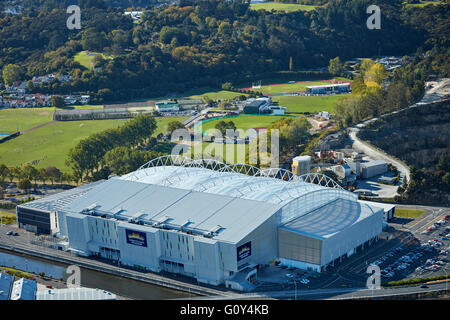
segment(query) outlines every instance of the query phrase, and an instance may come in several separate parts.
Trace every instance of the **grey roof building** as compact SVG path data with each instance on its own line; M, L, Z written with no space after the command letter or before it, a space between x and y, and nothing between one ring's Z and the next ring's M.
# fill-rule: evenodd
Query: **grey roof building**
M4 273L0 273L0 300L9 300L10 295L13 283L14 277L10 275Z
M217 285L225 283L239 273L253 273L257 265L265 265L277 259L283 264L320 272L341 256L351 254L366 243L371 243L382 232L383 209L359 202L356 194L344 190L328 177L318 174L297 175L282 169L260 169L247 165L227 165L214 160L192 160L181 157L167 156L152 160L136 171L121 177L114 177L96 184L86 192L61 208L57 209L58 233L68 238L70 252L84 256L98 256L137 268L159 272L163 270L196 278L199 282ZM316 251L309 250L312 243Z
M14 282L11 293L10 300L35 300L36 296L37 285L36 281L28 279L22 278L21 279Z

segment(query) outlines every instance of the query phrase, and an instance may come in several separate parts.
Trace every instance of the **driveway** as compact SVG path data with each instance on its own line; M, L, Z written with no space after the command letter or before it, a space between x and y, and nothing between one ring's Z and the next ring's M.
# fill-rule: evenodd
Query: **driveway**
M348 133L352 144L352 148L363 152L375 160L383 160L394 165L400 173L401 181L406 177L407 181L410 182L410 168L404 163L396 159L366 142L361 140L357 136L358 131L368 124L379 119L380 118L372 118L356 125L354 127L348 128ZM381 117L385 117L391 114L397 113L412 108L442 99L448 98L450 94L450 78L445 78L435 82L430 82L426 83L427 88L431 84L431 88L427 89L421 101L406 108L399 110L380 116ZM394 197L397 193L397 188L395 188L395 192L389 196Z

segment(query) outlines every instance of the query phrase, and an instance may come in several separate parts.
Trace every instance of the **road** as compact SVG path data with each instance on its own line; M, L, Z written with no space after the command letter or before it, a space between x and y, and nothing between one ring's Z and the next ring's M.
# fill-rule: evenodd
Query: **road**
M360 131L360 129L379 119L378 117L364 121L348 129L348 133L352 144L352 148L363 152L375 160L384 160L394 165L400 173L401 181L405 176L408 182L410 180L410 170L408 166L400 160L396 159L366 142L359 139L356 134ZM450 93L450 78L446 78L435 83L431 89L427 89L421 101L403 109L399 110L380 116L380 118L384 117L413 108L432 102L447 98ZM393 197L398 194L396 190L395 193L390 196Z

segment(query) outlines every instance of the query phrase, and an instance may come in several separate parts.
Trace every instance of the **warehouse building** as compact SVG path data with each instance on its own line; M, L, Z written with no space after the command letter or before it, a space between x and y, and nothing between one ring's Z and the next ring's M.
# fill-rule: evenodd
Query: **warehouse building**
M104 300L116 300L116 295L107 291L99 289L89 288L66 288L64 289L51 289L41 290L37 291L36 296L36 300L84 300L82 301L91 300L97 300L95 301Z
M155 103L155 109L159 112L176 112L180 110L179 107L178 103L171 101L163 101Z
M112 260L120 264L154 272L167 271L196 278L199 282L216 285L226 283L230 285L235 279L246 279L260 267L278 259L282 264L320 272L338 259L353 254L357 249L374 242L382 231L383 209L359 202L357 195L346 191L328 177L318 174L309 174L298 176L288 171L269 169L263 170L247 165L227 165L214 160L192 160L183 157L165 156L151 161L136 171L121 177L114 177L97 184L62 208L57 209L58 233L60 237L67 237L70 251L81 256L98 256Z
M0 273L0 301L3 300L9 300L10 294L12 289L14 278L14 277L5 273Z
M374 160L376 161L372 161L361 163L360 166L361 174L361 178L366 179L379 175L386 173L388 170L387 162L383 160Z
M36 281L24 278L21 278L21 279L14 282L11 293L10 300L35 300L36 296L37 285Z
M345 93L350 92L350 83L345 83L343 84L331 84L327 85L311 86L307 86L306 89L306 94L332 94Z
M16 214L19 228L25 229L25 230L40 234L54 234L58 228L57 223L57 218L56 214L57 210L65 206L78 197L83 195L101 181L84 185L77 188L68 190L30 202L19 205L16 208Z

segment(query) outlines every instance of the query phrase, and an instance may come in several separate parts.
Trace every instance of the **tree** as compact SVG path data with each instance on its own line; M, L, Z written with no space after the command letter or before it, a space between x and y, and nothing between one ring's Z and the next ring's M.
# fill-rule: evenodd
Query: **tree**
M169 123L167 129L168 132L171 133L175 130L178 129L183 129L185 128L182 122L178 121L172 121L170 122Z
M18 65L14 64L7 64L3 69L3 78L4 82L7 87L11 86L15 81L21 80L21 69Z
M344 71L344 66L339 57L337 57L333 59L330 59L328 68L329 72L333 75L342 75Z
M54 181L59 179L61 175L62 174L60 170L53 166L51 166L45 169L45 174L51 181L53 186Z
M52 107L55 107L60 108L65 106L65 104L64 100L61 96L55 95L54 94L51 98L51 103Z
M9 173L9 169L6 165L2 164L0 166L0 186L1 188L4 184L5 180Z
M27 179L23 179L19 181L18 188L22 190L23 190L28 193L28 192L32 187L32 186L31 182Z

